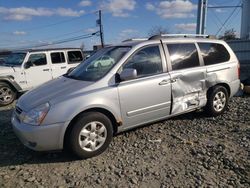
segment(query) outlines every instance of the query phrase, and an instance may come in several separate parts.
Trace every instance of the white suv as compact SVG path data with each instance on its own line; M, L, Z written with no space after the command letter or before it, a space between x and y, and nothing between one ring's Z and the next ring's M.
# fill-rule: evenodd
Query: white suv
M42 49L23 51L14 52L9 55L5 60L4 64L0 66L0 106L8 105L14 101L18 93L24 92L33 88L41 84L58 77L66 73L70 69L76 67L83 59L83 55L82 51L78 48L72 48L62 49L56 48L58 49Z

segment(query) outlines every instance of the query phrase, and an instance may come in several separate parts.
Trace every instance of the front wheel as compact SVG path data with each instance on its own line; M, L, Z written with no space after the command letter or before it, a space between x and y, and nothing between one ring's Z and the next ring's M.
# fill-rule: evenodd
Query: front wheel
M212 116L217 116L222 114L227 109L228 105L228 99L229 99L227 90L225 87L221 86L215 86L215 87L211 89L208 93L207 99L207 103L206 108L205 107L207 113Z
M69 145L70 148L78 157L83 158L89 158L100 154L106 150L112 140L113 134L113 129L112 124L109 118L103 114L98 112L87 112L82 115L73 126L71 133L70 132Z
M9 84L5 83L0 83L0 106L5 106L10 104L15 100L17 95L15 91L13 90Z

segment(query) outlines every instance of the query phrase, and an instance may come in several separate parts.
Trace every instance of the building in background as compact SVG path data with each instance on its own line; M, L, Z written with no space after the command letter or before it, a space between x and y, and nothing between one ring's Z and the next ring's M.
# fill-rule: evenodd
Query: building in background
M240 62L241 66L241 79L244 83L244 80L250 79L250 0L242 0L242 9L241 28L241 39L239 40L235 40L227 41L228 43L234 51L238 58Z
M250 79L250 40L242 39L238 40L234 40L228 41L227 42L235 53L240 62L241 73L240 77L241 81L245 82L243 81L249 79Z
M242 0L242 11L241 28L241 39L248 39L249 41L250 37L250 1L248 0Z

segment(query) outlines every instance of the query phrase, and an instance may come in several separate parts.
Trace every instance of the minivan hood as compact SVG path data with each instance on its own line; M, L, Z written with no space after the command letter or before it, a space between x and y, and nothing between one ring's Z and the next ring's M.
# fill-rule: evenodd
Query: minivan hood
M58 78L50 81L26 93L18 100L17 105L18 106L22 108L22 110L26 111L26 112L40 105L44 104L48 102L53 103L56 99L57 101L61 98L59 97L64 97L71 94L85 90L89 85L93 84L93 82L89 82L76 80L68 78L62 76Z
M6 66L1 65L0 68L0 76L3 75L11 74L11 73L15 72L14 68Z

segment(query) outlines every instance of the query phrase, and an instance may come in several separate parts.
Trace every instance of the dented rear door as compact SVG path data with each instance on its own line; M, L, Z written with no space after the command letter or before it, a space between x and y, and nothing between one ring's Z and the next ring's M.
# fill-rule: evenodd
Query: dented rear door
M198 53L197 46L195 43L169 43L164 47L167 47L166 51L168 58L168 64L170 72L172 93L172 101L171 114L177 114L197 108L206 104L206 86L205 88L206 82L206 68L201 64L203 63Z

